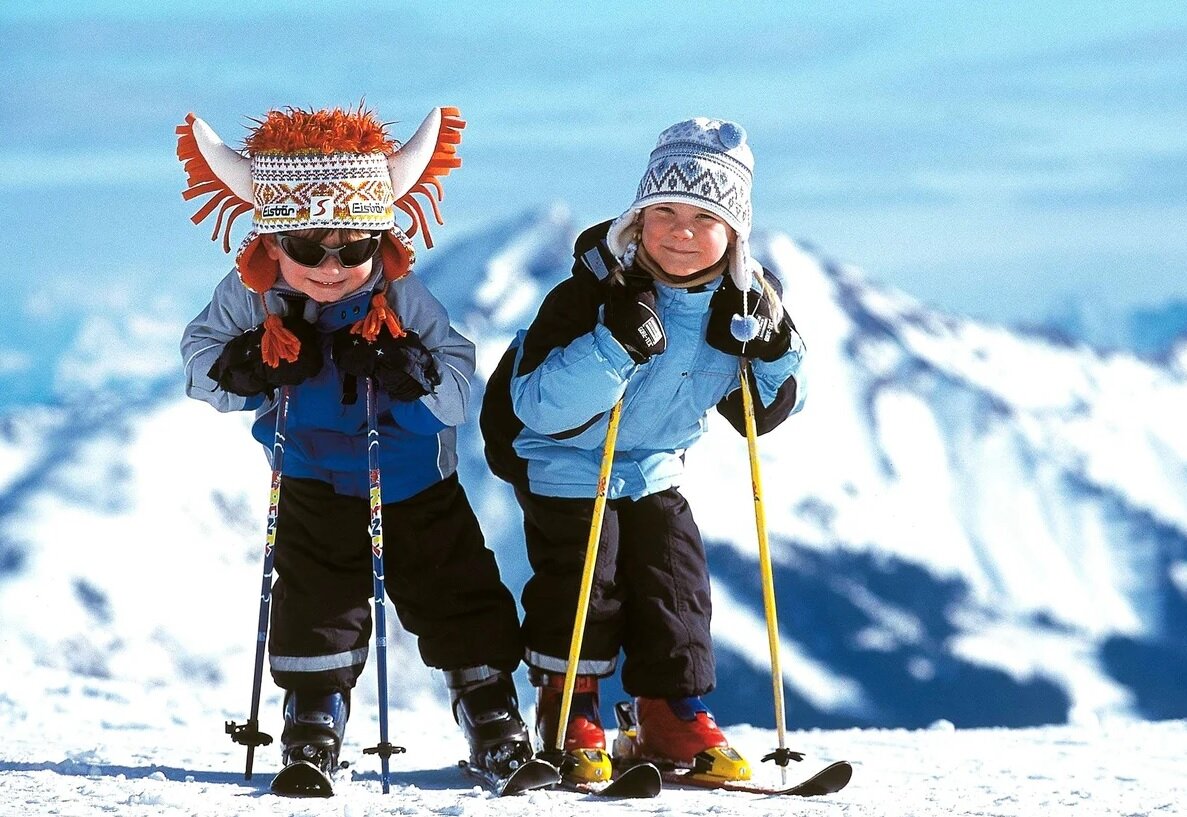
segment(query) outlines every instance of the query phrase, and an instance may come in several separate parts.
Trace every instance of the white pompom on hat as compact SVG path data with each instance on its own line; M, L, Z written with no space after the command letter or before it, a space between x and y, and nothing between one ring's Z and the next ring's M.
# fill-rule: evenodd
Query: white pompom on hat
M751 193L754 161L745 130L738 124L723 120L698 117L674 124L661 133L639 185L634 203L610 225L607 240L610 250L628 267L633 260L640 236L640 213L647 206L665 202L684 203L704 209L718 216L735 231L736 236L728 267L733 282L741 292L748 293L761 270L748 252L751 227Z

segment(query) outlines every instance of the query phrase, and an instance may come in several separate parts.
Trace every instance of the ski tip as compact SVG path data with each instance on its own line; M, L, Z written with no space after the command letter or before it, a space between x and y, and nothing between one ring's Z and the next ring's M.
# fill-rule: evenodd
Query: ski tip
M535 789L547 788L560 784L561 776L555 766L538 759L532 759L521 765L507 776L501 776L466 761L459 761L458 766L465 774L484 784L499 797L513 795Z
M273 794L289 797L313 797L325 798L333 796L333 782L322 770L310 763L299 761L284 767L271 781L270 790Z
M660 770L654 765L650 763L642 763L627 768L617 775L599 794L604 797L639 798L652 798L658 796L662 789L663 782Z
M853 767L848 761L837 761L826 767L788 792L801 796L818 796L836 793L846 787L852 779Z
M854 769L848 761L838 761L829 765L797 784L790 786L774 786L748 780L728 780L700 775L683 770L665 770L661 772L664 782L680 786L690 786L771 796L784 795L810 797L837 793L850 782Z

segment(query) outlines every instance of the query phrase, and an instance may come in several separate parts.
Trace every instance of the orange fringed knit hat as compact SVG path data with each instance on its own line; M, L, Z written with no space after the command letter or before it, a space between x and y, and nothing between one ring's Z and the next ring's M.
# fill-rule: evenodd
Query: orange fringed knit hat
M191 220L197 225L218 210L212 241L222 232L224 251L230 252L230 226L241 214L252 212L253 227L237 251L236 266L246 288L261 295L274 285L280 268L261 248L261 234L313 228L383 230L380 253L385 280L396 280L407 274L416 258L409 237L421 232L426 248L433 246L426 215L413 194L420 194L430 203L437 224L444 224L437 203L444 198L440 179L462 164L455 151L465 124L455 107L434 108L408 142L402 146L388 137L385 126L361 106L358 110L275 110L268 112L246 138L244 154L229 148L205 122L190 113L178 128L177 155L184 165L188 184L183 199L211 196ZM396 208L412 218L407 232L395 225ZM286 333L277 317L267 317L268 332ZM265 358L274 366L279 357L265 350ZM283 343L278 356L290 359ZM378 327L363 332L373 340Z

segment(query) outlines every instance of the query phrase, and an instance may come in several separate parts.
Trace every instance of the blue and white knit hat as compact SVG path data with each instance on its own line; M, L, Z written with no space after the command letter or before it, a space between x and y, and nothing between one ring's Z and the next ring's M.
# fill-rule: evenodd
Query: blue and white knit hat
M761 270L749 254L749 238L751 230L751 194L754 160L744 129L738 124L723 120L698 117L672 125L660 134L631 206L610 225L607 241L610 249L627 267L632 263L640 238L640 213L646 206L666 202L684 203L702 208L720 217L734 230L737 236L729 262L729 274L740 291L747 293Z

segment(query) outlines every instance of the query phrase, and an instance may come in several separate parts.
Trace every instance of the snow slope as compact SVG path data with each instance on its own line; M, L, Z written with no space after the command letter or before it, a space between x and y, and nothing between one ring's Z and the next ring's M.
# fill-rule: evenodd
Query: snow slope
M755 239L760 256L785 282L787 302L809 345L808 409L760 441L776 570L781 646L793 747L808 750L817 762L844 756L859 759L859 786L834 801L800 804L808 812L833 813L950 813L958 804L972 811L1019 815L1039 803L1086 813L1158 813L1182 793L1170 760L1183 753L1183 724L1139 722L1186 715L1187 509L1185 502L1187 368L1174 360L1160 365L1017 333L937 312L777 233ZM5 799L28 813L91 814L109 806L128 813L289 813L235 778L242 754L222 733L223 720L242 720L248 710L268 470L242 416L224 416L182 396L171 348L180 329L132 320L89 330L66 376L87 386L71 401L8 415L0 426L0 724L11 737L0 752ZM713 571L720 688L709 700L720 719L753 758L772 748L770 688L744 441L714 416L708 436L689 453L685 490L703 528ZM445 706L441 679L421 666L410 641L390 615L394 739L417 747L397 761L400 800L379 800L374 767L357 750L374 736L375 679L369 670L358 689L350 740L361 777L345 785L358 795L292 812L362 814L394 809L410 814L584 808L563 794L542 794L497 807L444 770L463 750ZM567 273L575 226L558 207L497 224L424 259L421 272L480 350L480 372L488 374L513 331L529 320L541 295ZM506 487L486 475L475 425L464 432L461 471L509 583L517 590L526 577L517 512ZM721 814L782 806L705 794L671 793L645 810ZM263 729L278 732L279 697L265 684ZM970 728L1070 723L1062 728L981 732ZM957 725L914 733L883 728ZM857 726L867 731L801 731Z
M586 814L727 817L793 813L817 817L936 817L962 814L1025 817L1041 814L1087 817L1154 817L1181 813L1187 786L1180 764L1187 749L1187 725L1183 722L1113 724L1108 727L1052 727L1016 730L954 730L943 724L928 730L855 730L791 732L788 743L810 754L789 776L805 775L828 760L844 757L854 761L856 775L849 787L834 796L791 801L753 795L668 789L654 800L604 801L564 792L538 792L497 800L453 768L465 745L446 713L430 708L392 713L392 740L409 751L392 758L391 793L382 795L377 760L360 752L379 737L372 710L358 709L343 754L353 765L339 777L338 794L330 800L287 800L267 794L267 783L278 764L276 747L260 750L252 782L243 781L244 751L222 735L223 701L198 687L155 686L40 672L35 681L23 675L8 676L0 705L6 738L0 752L3 814L154 817L293 815L352 817L439 815L486 817ZM738 726L730 731L736 745L754 760L776 745L773 732ZM778 771L765 763L755 774L766 782L778 782Z

